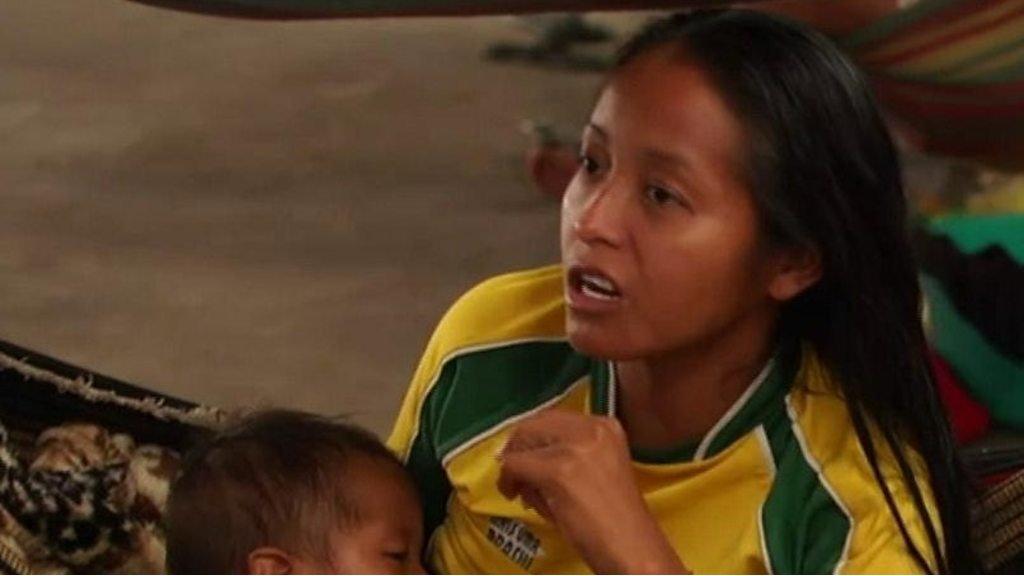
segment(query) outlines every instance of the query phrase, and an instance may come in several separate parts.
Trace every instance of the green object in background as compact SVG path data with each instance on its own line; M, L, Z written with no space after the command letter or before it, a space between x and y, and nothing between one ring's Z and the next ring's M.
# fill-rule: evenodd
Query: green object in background
M940 217L930 221L927 227L934 233L947 236L965 253L974 254L994 245L1002 246L1019 264L1024 265L1024 213L1020 214L1010 214L975 216L961 215Z
M939 258L934 253L924 252L922 283L930 311L930 341L935 350L953 366L963 384L975 398L985 405L999 424L1024 431L1024 358L1020 354L1024 340L1024 321L1020 321L1024 302L1024 284L1021 280L1024 269L1024 214L952 215L931 220L924 226L932 238L946 239L948 248Z
M988 408L994 420L1000 424L1018 429L1024 429L1024 365L1005 356L994 349L984 336L960 315L938 281L924 273L922 277L922 287L928 299L932 327L931 342L936 351L953 366L962 382L974 397Z

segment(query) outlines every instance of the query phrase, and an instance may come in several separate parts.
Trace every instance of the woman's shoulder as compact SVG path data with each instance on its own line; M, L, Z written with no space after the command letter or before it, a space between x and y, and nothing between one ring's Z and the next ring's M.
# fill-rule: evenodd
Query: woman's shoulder
M827 514L838 519L837 524L846 525L849 537L843 557L847 570L868 569L882 555L886 561L913 571L916 567L901 550L902 540L876 476L857 435L848 406L835 379L819 357L805 345L800 371L786 401L794 439L794 450L801 456L793 467L801 468L817 479L813 483L822 498L805 500L822 503L819 516ZM869 420L867 424L877 455L878 468L915 541L924 544L924 523L913 504L909 488L903 480L894 453L884 440L876 425ZM930 514L935 517L934 503L924 462L913 447L905 442L902 447Z
M823 466L833 465L839 462L855 461L863 465L863 473L873 479L874 475L867 462L858 438L849 407L837 378L811 346L805 343L802 347L800 367L795 379L794 385L787 399L787 407L794 425L804 436L804 442L808 450L814 453ZM881 432L869 416L865 415L865 424L876 444L885 444ZM894 458L887 450L881 450L879 455L886 466ZM911 461L919 457L916 452L908 443L903 446L911 455Z
M544 340L564 338L564 303L562 267L557 265L505 274L488 279L474 286L454 303L441 320L432 340L432 346L442 354L470 347L533 339Z
M842 470L844 475L857 477L874 484L874 473L866 459L848 405L838 381L823 361L808 344L803 347L801 364L792 389L787 398L787 408L795 433L802 437L801 442L810 459L815 460L821 468L831 472ZM869 417L865 416L867 427L876 444L884 444L881 434ZM883 449L879 454L884 468L891 464L892 455ZM906 444L905 449L912 453L912 459L917 457L912 448Z

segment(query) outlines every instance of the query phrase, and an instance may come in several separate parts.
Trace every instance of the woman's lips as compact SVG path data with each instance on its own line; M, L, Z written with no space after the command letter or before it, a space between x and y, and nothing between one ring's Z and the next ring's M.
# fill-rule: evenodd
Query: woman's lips
M592 267L574 266L568 270L566 295L568 306L574 310L588 312L597 312L606 311L617 306L622 301L622 295L616 282L610 277L598 269Z

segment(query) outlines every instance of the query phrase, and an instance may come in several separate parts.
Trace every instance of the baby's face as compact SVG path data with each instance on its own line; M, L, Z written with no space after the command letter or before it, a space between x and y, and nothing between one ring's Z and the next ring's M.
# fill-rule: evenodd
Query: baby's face
M358 524L332 536L331 545L334 555L329 571L337 573L392 574L425 573L419 560L423 544L421 507L411 482L390 467L376 463L367 463L351 474L349 494L352 502L359 510Z

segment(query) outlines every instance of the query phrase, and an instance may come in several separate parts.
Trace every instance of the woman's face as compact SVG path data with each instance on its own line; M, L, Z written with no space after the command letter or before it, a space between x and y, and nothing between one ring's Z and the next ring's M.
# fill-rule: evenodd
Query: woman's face
M711 343L717 337L775 317L773 303L767 292L771 277L765 251L761 246L756 207L742 177L745 130L701 68L664 48L645 54L614 73L598 101L583 136L580 168L566 191L562 208L561 249L566 272L567 327L569 339L578 350L596 357L623 360L649 357Z

